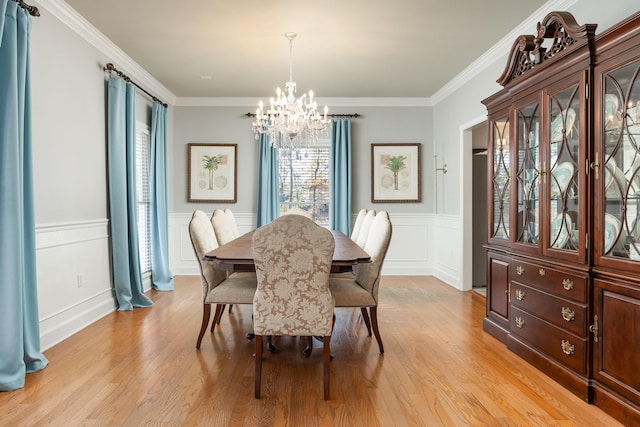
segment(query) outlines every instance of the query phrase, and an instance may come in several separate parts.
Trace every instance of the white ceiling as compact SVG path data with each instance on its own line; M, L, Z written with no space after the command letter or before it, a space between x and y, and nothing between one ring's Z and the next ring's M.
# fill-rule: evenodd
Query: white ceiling
M298 36L293 43L293 75L299 94L312 88L317 97L351 98L376 97L428 98L542 6L546 0L306 0L237 1L205 0L66 0L66 2L177 97L251 97L268 100L278 86L283 87L289 72L289 48L284 32L296 32ZM533 25L527 33L536 31Z

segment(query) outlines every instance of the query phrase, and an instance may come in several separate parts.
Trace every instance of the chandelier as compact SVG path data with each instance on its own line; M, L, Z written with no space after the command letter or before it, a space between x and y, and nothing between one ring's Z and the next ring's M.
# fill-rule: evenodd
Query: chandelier
M326 130L328 122L327 117L328 107L324 106L324 116L317 111L317 104L314 98L313 90L303 94L300 98L296 98L296 84L293 79L292 43L297 34L289 31L283 35L289 40L289 80L285 84L285 92L277 88L276 97L270 99L270 107L265 111L263 102L259 101L259 107L256 111L255 120L252 124L256 139L262 134L268 135L272 146L284 148L307 146L317 141L320 135Z

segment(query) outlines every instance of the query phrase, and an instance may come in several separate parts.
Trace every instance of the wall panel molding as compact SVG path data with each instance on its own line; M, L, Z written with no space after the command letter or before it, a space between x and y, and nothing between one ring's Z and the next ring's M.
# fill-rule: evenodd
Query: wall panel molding
M390 213L393 229L392 241L384 263L382 274L389 275L429 275L432 271L431 227L432 215L422 214L412 214ZM170 267L173 275L200 275L199 269L193 251L188 231L188 226L192 213L175 213L169 215L169 225ZM240 233L245 233L255 228L255 214L234 212L238 225Z
M38 300L40 323L41 347L46 350L104 316L114 311L116 306L111 282L108 219L36 225L36 246L37 268Z

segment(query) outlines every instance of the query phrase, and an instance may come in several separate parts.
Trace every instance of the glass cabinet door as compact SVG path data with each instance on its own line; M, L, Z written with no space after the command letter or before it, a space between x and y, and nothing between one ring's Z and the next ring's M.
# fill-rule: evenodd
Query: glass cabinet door
M517 221L515 242L538 246L539 240L539 218L540 202L539 198L540 164L540 143L539 132L540 124L538 102L516 110L517 142L518 167L517 172Z
M543 170L548 171L545 175L549 182L549 215L545 223L550 225L545 233L548 237L548 247L570 251L578 251L580 232L579 198L580 194L579 182L580 158L580 105L579 86L576 85L560 92L549 96L549 160L548 169L543 164Z
M604 97L602 101L602 129L604 130L602 154L603 158L599 160L601 177L597 184L602 195L603 205L599 216L601 239L600 248L602 256L626 259L640 260L640 77L640 61L635 61L604 76Z
M492 216L493 224L490 237L500 239L509 240L509 227L510 193L510 166L511 168L509 149L510 151L509 136L509 121L506 117L493 122L493 207L493 214Z

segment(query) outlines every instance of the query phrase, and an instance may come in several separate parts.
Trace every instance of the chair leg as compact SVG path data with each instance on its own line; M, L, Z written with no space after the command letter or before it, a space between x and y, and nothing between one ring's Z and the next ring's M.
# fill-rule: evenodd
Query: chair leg
M308 336L307 339L307 345L303 351L303 355L305 358L309 358L312 352L313 348L313 338L312 336Z
M229 304L229 308L228 313L231 314L232 314L232 312L233 304Z
M263 351L262 339L262 335L256 335L255 340L255 386L254 395L256 399L260 399L261 389L262 351Z
M202 322L201 329L198 336L196 348L200 349L202 340L205 332L207 328L210 317L211 309L211 304L209 304L205 303L204 305L203 303L203 317Z
M216 304L216 309L214 313L213 319L211 327L211 332L213 333L215 329L215 325L219 323L219 318L222 314L221 313L224 308L224 305L220 304Z
M219 312L215 321L216 324L220 324L221 318L223 314L226 307L226 304L220 304L221 308Z
M277 352L277 348L275 346L272 341L272 336L270 335L268 336L267 337L267 345L268 349L271 353L275 353Z
M324 400L329 400L330 396L330 361L331 355L330 344L331 336L325 336L323 340L323 371L324 393Z
M361 311L364 322L367 328L368 334L369 337L373 336L372 335L371 325L369 316L366 307L361 307Z
M379 346L380 354L384 354L384 349L378 327L377 314L377 306L374 306L369 308L373 331Z

